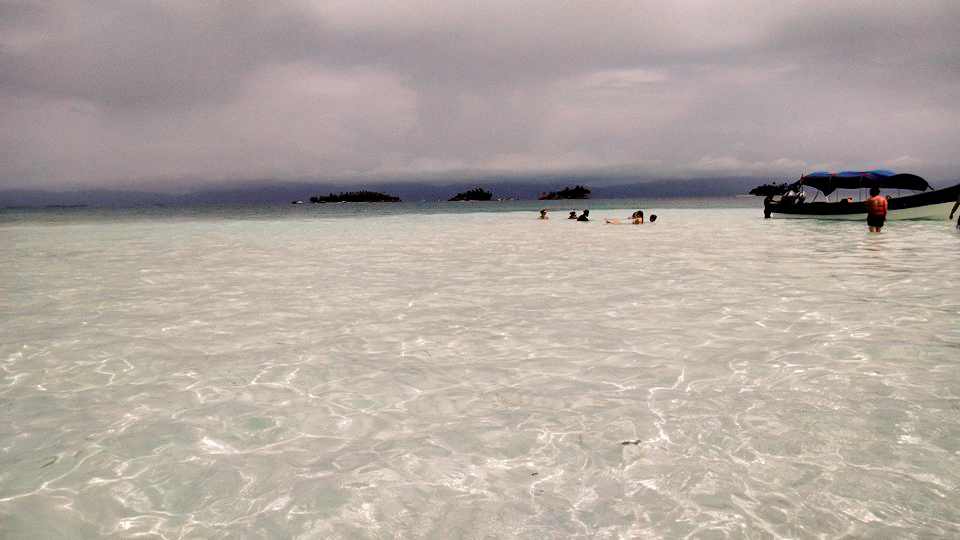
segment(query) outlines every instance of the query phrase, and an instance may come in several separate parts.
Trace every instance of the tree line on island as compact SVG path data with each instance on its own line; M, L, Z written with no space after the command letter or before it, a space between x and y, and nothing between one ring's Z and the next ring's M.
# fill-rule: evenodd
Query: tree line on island
M490 201L492 198L492 192L487 191L480 187L460 193L449 199L449 201Z
M562 190L548 193L542 193L538 200L550 200L573 199L585 199L589 198L590 190L583 186L577 185L573 188L567 187Z
M401 202L400 198L386 193L364 190L360 191L342 192L338 194L331 193L325 196L311 196L308 200L312 203L376 202ZM540 194L539 200L584 199L589 198L590 190L583 186L578 185L572 188L566 186L563 190ZM493 193L480 187L456 194L448 201L493 201ZM299 204L303 201L293 201L293 204Z
M311 203L331 203L354 202L401 202L401 198L383 193L363 190L365 191L342 192L338 195L331 193L326 196L314 196L309 199Z

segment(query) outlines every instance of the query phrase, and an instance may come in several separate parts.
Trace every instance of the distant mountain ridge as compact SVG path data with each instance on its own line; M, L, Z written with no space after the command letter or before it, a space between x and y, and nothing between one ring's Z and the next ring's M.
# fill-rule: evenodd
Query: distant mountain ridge
M174 206L234 204L287 204L296 200L305 200L318 193L368 190L388 192L398 196L405 202L428 201L446 201L469 186L478 184L476 179L451 181L427 182L291 182L264 181L260 183L245 183L234 186L220 185L197 189L185 194L160 193L128 190L94 189L70 191L53 191L22 189L0 190L0 207L72 205L103 206L168 205ZM537 200L542 193L554 191L568 185L579 184L591 189L590 199L649 197L653 198L728 197L747 194L753 187L762 183L789 181L789 178L743 177L650 180L627 177L577 176L559 177L494 177L484 179L482 183L495 199Z

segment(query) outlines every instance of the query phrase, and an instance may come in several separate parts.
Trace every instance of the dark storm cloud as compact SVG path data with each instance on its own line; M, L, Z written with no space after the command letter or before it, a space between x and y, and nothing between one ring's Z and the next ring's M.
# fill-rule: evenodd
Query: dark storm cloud
M268 178L391 178L498 173L611 172L658 176L713 174L801 174L808 168L897 167L924 174L958 174L960 164L952 147L960 131L960 40L955 29L960 12L956 1L732 2L611 0L607 2L373 1L0 0L0 119L8 129L0 133L0 185L155 184Z

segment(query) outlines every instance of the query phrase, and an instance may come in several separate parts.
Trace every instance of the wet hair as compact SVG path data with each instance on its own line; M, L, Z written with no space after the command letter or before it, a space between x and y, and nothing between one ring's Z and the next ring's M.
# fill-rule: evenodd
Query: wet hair
M870 195L872 196L876 196L880 194L880 190L878 187L874 186L875 187L871 187L870 191Z
M649 218L649 220L651 223L656 221L657 217L656 214L651 214Z

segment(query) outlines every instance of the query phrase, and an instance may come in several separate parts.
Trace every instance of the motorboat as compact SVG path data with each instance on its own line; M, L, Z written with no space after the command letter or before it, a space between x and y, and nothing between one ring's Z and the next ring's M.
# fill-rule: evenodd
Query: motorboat
M805 175L793 184L771 184L755 187L749 194L764 196L764 215L768 218L809 218L847 220L865 220L867 211L864 203L871 188L876 187L888 198L888 220L947 220L955 203L960 195L960 184L941 189L933 189L926 180L916 175L903 173L899 174L884 170L871 171L816 172ZM806 188L814 189L812 199Z

